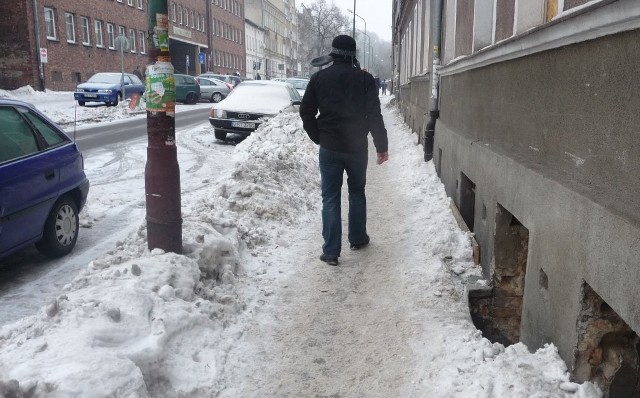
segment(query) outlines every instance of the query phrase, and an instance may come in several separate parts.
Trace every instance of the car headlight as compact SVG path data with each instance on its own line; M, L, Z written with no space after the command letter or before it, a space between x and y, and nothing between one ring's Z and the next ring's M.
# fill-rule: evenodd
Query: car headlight
M85 92L85 90L81 88L77 88L76 91L77 92Z
M98 93L109 94L110 94L114 91L110 89L100 89L99 88Z
M227 118L227 115L225 110L219 109L214 109L214 117L219 118Z

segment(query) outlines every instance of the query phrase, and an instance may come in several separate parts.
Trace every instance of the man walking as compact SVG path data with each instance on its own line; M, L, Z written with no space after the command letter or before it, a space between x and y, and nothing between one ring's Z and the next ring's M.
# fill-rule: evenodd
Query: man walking
M319 145L319 166L321 175L323 236L324 242L320 259L331 265L338 265L338 259L341 253L342 230L341 211L341 190L344 172L346 171L349 197L348 234L351 249L357 250L369 244L370 240L366 227L366 201L365 190L368 159L368 143L367 134L371 132L377 155L377 163L381 164L388 160L388 145L387 134L381 113L376 82L370 73L362 71L356 58L356 42L351 36L339 35L333 39L330 56L333 63L330 67L319 71L312 76L307 86L300 108L300 113L305 131L313 142Z

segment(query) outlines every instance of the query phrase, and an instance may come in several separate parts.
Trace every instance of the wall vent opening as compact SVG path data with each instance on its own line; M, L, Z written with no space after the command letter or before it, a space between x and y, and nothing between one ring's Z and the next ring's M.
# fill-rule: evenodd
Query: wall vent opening
M575 357L574 378L579 382L590 381L598 385L603 392L603 398L635 398L640 396L640 338L612 308L585 282L582 291L581 310L577 321L578 341Z
M467 177L464 173L461 173L460 196L460 212L467 226L472 233L474 230L475 206L475 191L476 187L474 182Z
M524 295L525 279L528 251L529 232L527 228L498 203L496 215L496 230L494 246L494 253L493 288L483 291L470 291L469 300L471 317L476 327L482 332L484 337L493 342L498 342L506 346L516 343L520 341L520 328Z

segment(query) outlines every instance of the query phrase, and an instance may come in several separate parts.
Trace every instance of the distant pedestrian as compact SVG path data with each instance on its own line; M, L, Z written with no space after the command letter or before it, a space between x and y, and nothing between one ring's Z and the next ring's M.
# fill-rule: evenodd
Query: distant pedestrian
M139 78L140 80L144 81L144 78L142 73L140 69L140 65L139 64L133 72L133 74Z
M381 82L379 77L377 76L376 75L374 79L377 91L378 96L379 95L381 87Z
M256 75L256 80L261 80L261 76L258 72Z
M381 84L382 94L382 95L386 95L387 87L387 85L386 80L382 80Z
M377 154L377 163L381 164L388 160L388 142L387 133L381 113L380 104L374 78L370 73L362 71L356 58L356 42L351 36L339 35L332 41L332 52L328 55L334 59L332 65L315 73L311 77L304 94L300 111L304 129L313 142L319 145L319 164L321 179L323 236L324 242L320 259L330 265L338 265L338 259L341 253L342 231L341 206L341 189L343 182L343 175L346 170L349 197L348 234L351 249L355 250L365 247L371 241L366 228L367 215L365 190L368 159L368 135L371 131Z

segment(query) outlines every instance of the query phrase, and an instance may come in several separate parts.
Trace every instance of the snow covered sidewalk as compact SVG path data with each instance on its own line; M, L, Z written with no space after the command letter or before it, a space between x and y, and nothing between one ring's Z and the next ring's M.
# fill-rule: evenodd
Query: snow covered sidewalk
M0 329L0 397L377 397L601 397L594 385L570 383L566 368L552 345L531 354L522 343L506 348L484 339L471 323L463 282L465 277L479 275L479 269L473 265L468 236L458 228L449 208L449 202L431 164L422 161L422 151L394 108L385 106L383 112L390 139L390 161L378 167L371 152L367 189L370 246L360 251L343 250L338 268L320 262L321 235L319 177L316 146L305 136L298 115L279 115L235 148L229 169L219 170L220 159L209 158L210 147L217 144L208 125L177 136L182 174L183 255L146 250L145 222L111 251L91 262L59 296L37 314ZM143 163L144 145L129 150L130 162ZM449 272L442 259L451 255L457 276ZM119 165L105 159L105 170ZM98 186L93 193L101 199Z

